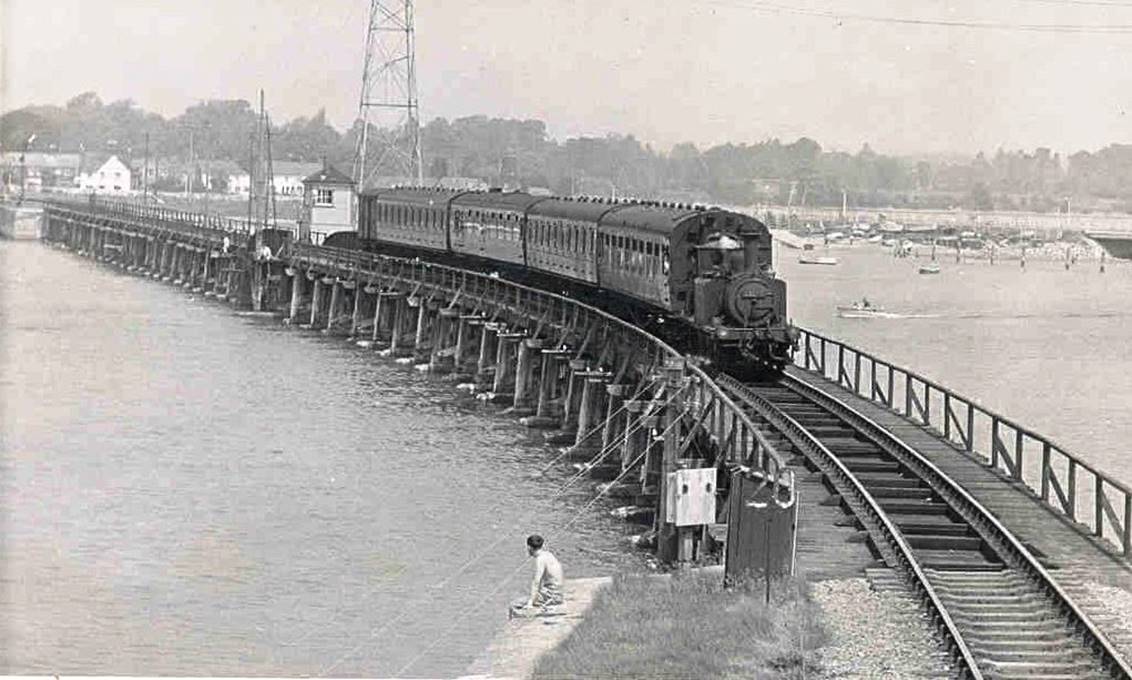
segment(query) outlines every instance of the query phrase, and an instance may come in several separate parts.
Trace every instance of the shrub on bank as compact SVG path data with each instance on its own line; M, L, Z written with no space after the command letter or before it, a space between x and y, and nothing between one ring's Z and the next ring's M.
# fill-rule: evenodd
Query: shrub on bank
M764 591L758 582L724 590L719 573L679 572L668 577L624 576L616 578L611 586L600 592L585 619L561 645L542 656L536 666L533 677L545 679L586 678L802 678L814 664L814 650L824 642L816 606L808 597L803 586L793 581L776 584L772 604L764 605Z

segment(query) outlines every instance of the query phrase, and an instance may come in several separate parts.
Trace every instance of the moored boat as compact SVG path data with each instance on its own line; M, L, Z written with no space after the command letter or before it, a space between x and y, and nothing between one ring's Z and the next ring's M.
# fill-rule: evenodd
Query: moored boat
M1132 259L1132 233L1115 231L1085 231L1085 236L1098 244L1107 252L1110 257L1117 259Z
M798 258L799 264L822 265L837 265L839 262L838 258L829 256L808 256L804 255Z
M940 267L936 264L932 263L930 264L921 264L918 270L920 274L940 274Z

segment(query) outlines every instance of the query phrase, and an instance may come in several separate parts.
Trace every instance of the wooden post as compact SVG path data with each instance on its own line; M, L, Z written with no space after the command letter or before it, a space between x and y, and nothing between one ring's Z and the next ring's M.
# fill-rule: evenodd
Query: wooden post
M587 375L589 371L589 362L585 359L570 359L568 367L569 372L567 385L562 408L562 421L561 428L564 432L575 433L578 424Z
M298 319L301 307L306 278L306 274L297 267L286 270L291 278L291 298L288 319L288 323L294 324Z
M309 327L316 328L320 317L320 308L322 304L323 290L323 285L320 279L312 276L310 272L307 277L312 279L313 286L312 291L312 298L309 322Z
M519 332L499 332L497 338L497 349L495 370L492 391L492 401L499 403L513 401L516 378L515 367L517 350L526 334Z
M500 330L499 324L488 322L481 325L479 351L476 364L475 381L477 390L485 391L493 385L497 368L495 362L498 350L498 334Z
M641 421L643 412L647 402L638 399L624 401L625 413L625 419L624 436L621 443L620 467L623 471L636 461L637 456L644 451L647 441L648 432Z
M596 432L591 433L598 425L602 416L605 412L602 403L606 394L605 386L612 377L607 374L593 372L584 377L574 445L579 448L595 449L600 446L601 438L600 433Z
M456 349L452 336L454 327L457 331L460 323L460 310L456 308L445 307L438 310L437 316L432 331L432 345L429 363L431 372L438 373L449 373L455 369L456 357L455 353Z
M664 562L692 560L692 543L693 529L689 527L681 527L678 532L676 525L666 522L668 495L668 476L677 469L676 457L679 451L683 433L679 421L682 415L684 403L683 390L685 378L683 365L675 362L664 366L666 393L669 403L664 409L661 426L664 433L662 466L658 499L657 522L657 558Z
M622 432L626 419L622 406L629 390L631 389L631 385L625 384L612 384L606 384L606 392L608 396L606 404L605 418L601 440L601 445L603 449L610 447Z
M331 290L331 294L327 312L326 321L323 331L327 333L332 333L336 325L339 309L341 305L342 291L343 290L342 281L336 278L327 277L323 279L323 283L329 286Z
M390 355L396 358L407 357L413 355L413 349L410 345L413 340L414 331L410 329L415 327L417 317L406 296L397 295L391 299L393 303L392 321L390 335Z
M541 354L541 367L536 410L534 415L523 419L523 423L529 427L544 428L556 428L561 422L560 374L562 365L568 359L571 349L542 349Z
M351 322L349 334L351 338L356 337L362 321L361 315L362 311L363 286L359 286L357 281L348 281L344 284L353 290L353 307L351 315Z
M510 413L517 415L529 415L533 413L536 403L536 397L538 386L538 379L535 372L538 367L535 357L541 348L543 341L537 338L527 338L518 344L515 378L513 406Z

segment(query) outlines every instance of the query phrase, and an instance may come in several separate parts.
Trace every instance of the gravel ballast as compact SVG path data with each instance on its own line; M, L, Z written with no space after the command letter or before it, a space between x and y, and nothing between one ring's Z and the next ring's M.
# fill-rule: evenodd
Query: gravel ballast
M823 613L822 623L830 639L827 645L819 650L824 678L948 678L948 665L939 640L917 602L906 594L888 589L879 592L873 589L866 578L850 579L819 581L812 584L811 595Z

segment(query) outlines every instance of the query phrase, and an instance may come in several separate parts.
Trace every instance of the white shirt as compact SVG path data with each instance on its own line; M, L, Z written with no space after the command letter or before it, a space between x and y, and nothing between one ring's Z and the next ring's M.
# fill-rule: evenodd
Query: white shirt
M551 586L561 592L563 580L563 571L561 565L555 556L547 550L541 548L535 555L535 574L532 584L530 602L534 601L543 585Z

